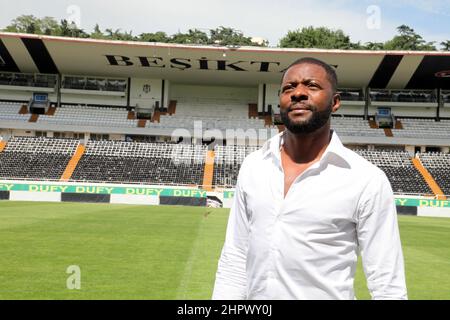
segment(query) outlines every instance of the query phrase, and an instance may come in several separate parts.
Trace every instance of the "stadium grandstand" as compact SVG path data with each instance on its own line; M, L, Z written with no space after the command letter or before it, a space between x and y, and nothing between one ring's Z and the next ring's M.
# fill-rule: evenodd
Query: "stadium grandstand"
M256 150L268 139L284 129L280 121L278 98L281 74L292 61L305 56L317 57L335 67L339 80L342 105L330 123L345 145L382 169L388 177L397 196L444 200L450 195L450 53L422 52L353 51L206 46L79 39L23 34L0 33L0 178L3 183L12 182L23 188L32 183L46 183L52 185L130 186L180 188L184 190L205 190L227 205L225 192L234 188L240 166L247 155Z

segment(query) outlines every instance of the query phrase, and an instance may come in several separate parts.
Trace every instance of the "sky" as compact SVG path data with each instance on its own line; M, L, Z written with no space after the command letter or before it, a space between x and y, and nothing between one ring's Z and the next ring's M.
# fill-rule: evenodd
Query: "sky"
M146 0L111 0L107 1L93 0L60 0L56 1L42 0L15 0L7 5L2 5L0 13L0 28L4 28L15 18L24 14L31 14L40 18L47 16L74 21L87 32L91 32L97 22L102 30L109 28L115 30L132 31L134 36L144 32L163 31L170 35L180 32L186 32L190 29L197 29L207 32L220 26L230 27L243 32L245 36L260 37L268 40L270 46L277 46L281 38L291 31L308 26L318 27L323 26L336 30L340 29L350 36L351 41L364 43L386 41L396 35L398 26L405 24L412 28L427 41L436 41L438 49L441 41L450 40L450 0L337 0L333 1L319 0L249 0L245 1L237 0L166 0L160 1Z

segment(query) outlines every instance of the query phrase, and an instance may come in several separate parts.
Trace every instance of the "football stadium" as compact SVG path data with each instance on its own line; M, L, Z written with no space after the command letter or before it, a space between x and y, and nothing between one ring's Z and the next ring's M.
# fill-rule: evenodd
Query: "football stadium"
M342 107L332 115L331 125L345 145L383 170L394 190L405 263L409 299L450 299L450 52L432 52L305 49L115 41L0 32L0 240L2 244L0 272L0 299L210 299L239 169L245 157L262 146L266 140L284 130L280 117L279 99L281 75L291 62L303 57L321 59L335 68L338 76ZM360 262L355 285L358 299L370 299Z

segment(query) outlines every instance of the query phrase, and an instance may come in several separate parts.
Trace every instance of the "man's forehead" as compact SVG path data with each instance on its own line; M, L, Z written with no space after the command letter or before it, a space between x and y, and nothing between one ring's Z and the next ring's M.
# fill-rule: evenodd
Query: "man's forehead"
M290 67L286 72L283 78L283 82L290 79L300 77L316 78L327 77L327 75L326 71L322 66L315 64L307 62L302 62L304 63L297 64Z

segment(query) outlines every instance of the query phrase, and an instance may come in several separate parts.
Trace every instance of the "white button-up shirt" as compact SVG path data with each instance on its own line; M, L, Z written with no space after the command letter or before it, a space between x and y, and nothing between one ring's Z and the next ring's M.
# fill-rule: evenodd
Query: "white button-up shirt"
M213 299L355 299L353 285L358 253L361 254L368 287L373 299L407 299L404 271L404 265L393 194L390 184L383 171L342 145L337 135L333 132L331 141L320 159L297 177L284 198L284 175L280 154L281 134L272 138L259 150L249 155L244 161L240 170L228 223L225 242L219 262L213 295Z

